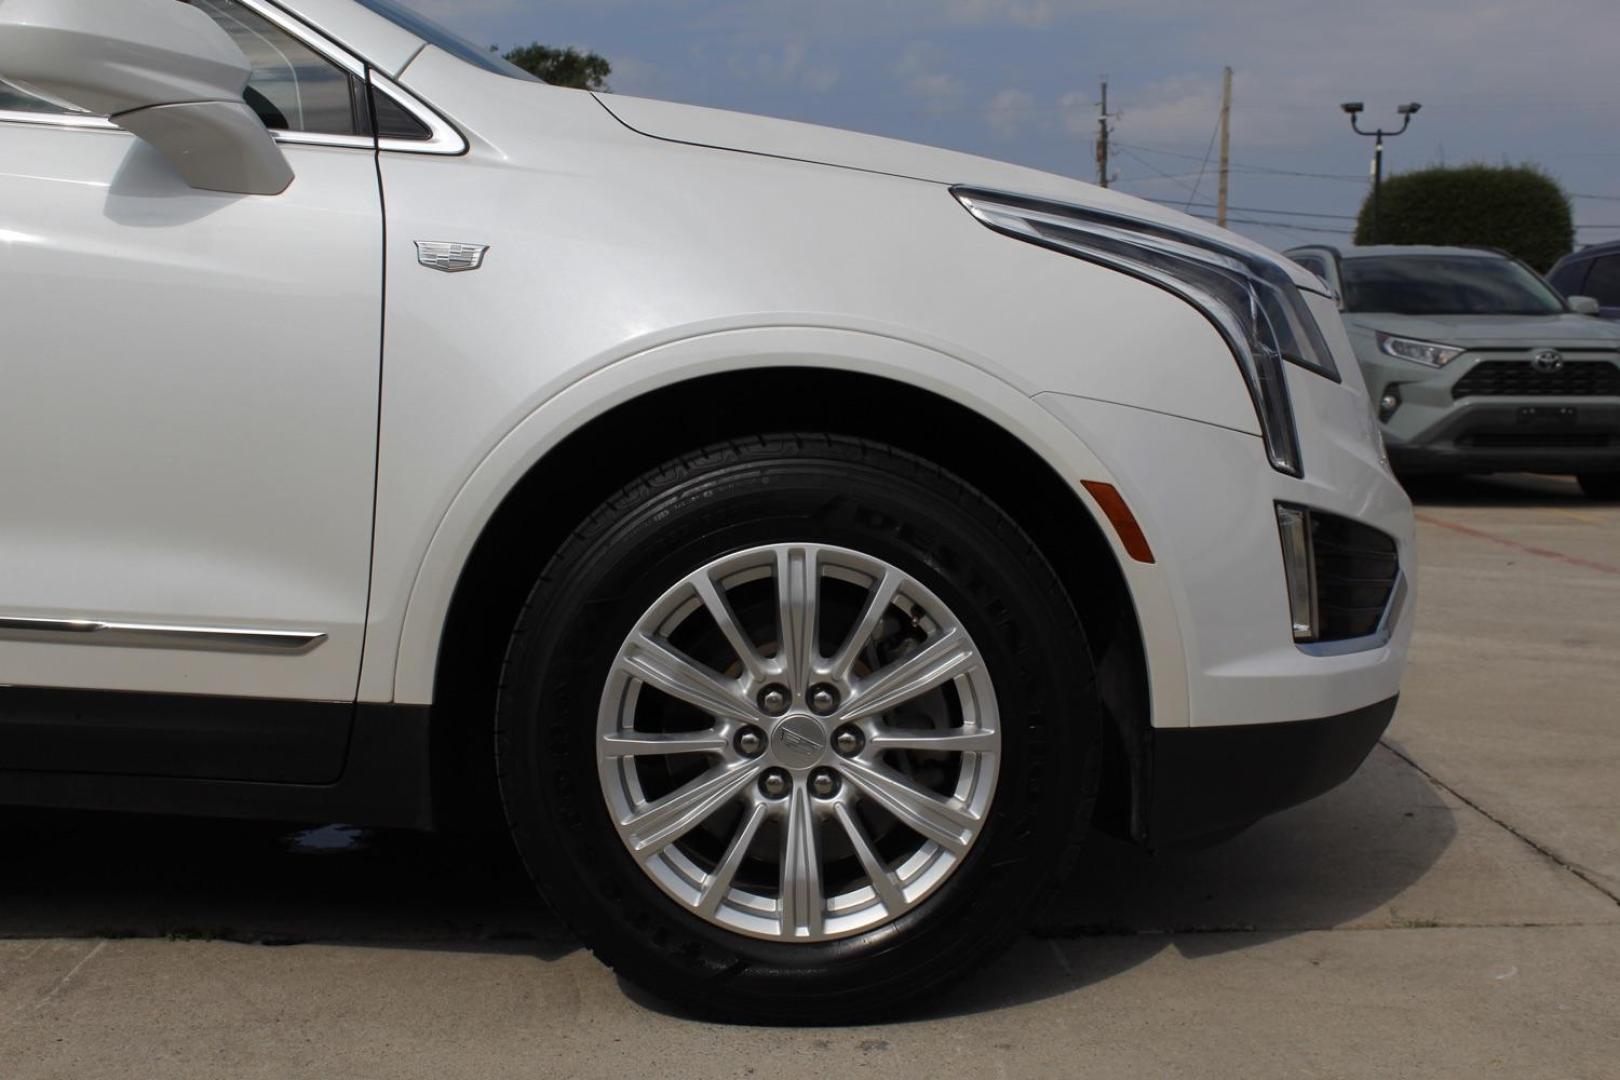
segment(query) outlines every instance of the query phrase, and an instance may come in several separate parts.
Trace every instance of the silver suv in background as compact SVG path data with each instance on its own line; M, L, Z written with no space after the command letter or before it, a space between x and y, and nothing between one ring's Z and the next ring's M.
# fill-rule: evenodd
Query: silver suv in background
M1340 296L1344 320L1378 415L1393 466L1402 473L1484 473L1514 471L1575 474L1589 496L1620 499L1620 325L1595 318L1597 303L1579 295L1566 301L1529 267L1500 252L1470 248L1409 246L1333 247L1311 246L1289 250L1292 259L1322 277Z

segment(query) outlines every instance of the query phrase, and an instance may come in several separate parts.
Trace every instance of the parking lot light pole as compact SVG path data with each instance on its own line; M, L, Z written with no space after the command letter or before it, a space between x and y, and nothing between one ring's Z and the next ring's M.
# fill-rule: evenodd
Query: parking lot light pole
M1358 116L1364 109L1363 102L1347 102L1341 105L1342 111L1349 115L1353 130L1358 134L1376 138L1373 165L1373 180L1372 208L1369 232L1373 243L1379 242L1379 211L1381 191L1383 147L1385 136L1393 137L1404 133L1409 126L1412 118L1421 108L1420 103L1414 102L1399 106L1397 110L1403 121L1399 129L1388 132L1381 128L1374 131L1365 131L1359 127Z

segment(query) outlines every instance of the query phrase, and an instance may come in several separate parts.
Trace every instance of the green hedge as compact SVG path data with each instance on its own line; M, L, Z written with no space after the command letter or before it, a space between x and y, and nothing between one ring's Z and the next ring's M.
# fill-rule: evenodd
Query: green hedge
M1574 231L1570 201L1557 182L1533 166L1494 166L1480 164L1457 167L1438 166L1397 175L1384 180L1379 216L1377 243L1490 246L1507 250L1543 273L1574 246ZM1370 192L1357 219L1356 244L1372 244Z

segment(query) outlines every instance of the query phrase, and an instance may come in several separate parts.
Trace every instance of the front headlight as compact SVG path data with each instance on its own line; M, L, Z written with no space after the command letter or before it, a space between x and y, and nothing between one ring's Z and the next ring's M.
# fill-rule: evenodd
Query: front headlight
M1392 357L1436 368L1442 367L1467 350L1460 348L1377 332L1376 337L1379 350Z
M952 193L978 220L1002 233L1127 273L1170 291L1198 309L1216 326L1231 347L1253 399L1271 463L1277 470L1297 476L1303 475L1296 429L1282 365L1287 360L1337 382L1339 376L1326 342L1287 271L1280 264L1219 241L1168 226L1114 213L1003 193L956 187Z

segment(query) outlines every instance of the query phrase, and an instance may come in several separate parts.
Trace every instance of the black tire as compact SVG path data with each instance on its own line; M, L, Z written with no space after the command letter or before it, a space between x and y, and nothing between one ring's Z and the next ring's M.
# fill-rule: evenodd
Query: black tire
M1620 472L1609 472L1607 473L1587 473L1578 475L1577 480L1584 493L1592 499L1603 501L1620 501Z
M821 1023L872 1019L953 982L1012 938L1064 868L1089 825L1097 784L1096 747L1103 715L1082 627L1054 571L1026 535L984 495L929 463L883 445L802 433L714 446L656 469L608 499L556 553L534 587L510 643L499 696L496 744L502 796L516 844L539 888L593 953L624 977L691 1013L733 1021ZM934 894L896 921L853 937L812 944L771 941L729 932L684 910L653 883L628 853L610 818L598 780L595 744L598 706L609 668L628 631L664 590L713 558L764 544L801 541L832 544L867 552L915 576L955 611L978 645L995 682L1003 742L998 783L983 831L960 865Z

